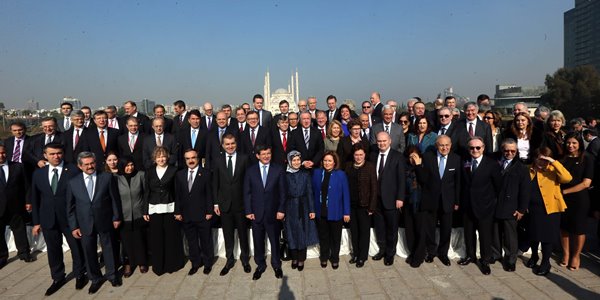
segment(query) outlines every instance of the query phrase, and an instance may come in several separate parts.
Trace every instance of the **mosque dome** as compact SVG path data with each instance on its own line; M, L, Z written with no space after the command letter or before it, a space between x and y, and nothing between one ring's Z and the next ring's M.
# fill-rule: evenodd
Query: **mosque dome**
M289 94L289 91L288 90L283 88L280 88L276 90L275 91L273 94Z

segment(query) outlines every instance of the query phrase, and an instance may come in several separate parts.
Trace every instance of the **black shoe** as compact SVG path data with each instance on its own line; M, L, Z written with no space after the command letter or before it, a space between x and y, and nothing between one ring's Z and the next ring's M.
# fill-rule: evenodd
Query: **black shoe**
M274 268L275 276L276 278L281 279L283 277L283 273L281 268L276 268L275 270Z
M196 274L194 273L198 273L197 272L201 266L194 266L189 270L188 275L191 275L189 276Z
M393 265L394 261L394 257L389 257L391 258L385 258L384 260L384 264L385 266L389 266Z
M446 256L440 256L439 259L445 266L451 266L451 262L449 258Z
M226 264L221 271L219 275L222 276L223 276L227 275L230 269Z
M384 253L382 252L377 253L374 257L373 255L372 259L376 261L380 260L384 258Z
M6 266L8 262L7 259L0 259L0 269L1 269Z
M141 266L139 267L140 273L144 274L148 272L148 266Z
M332 268L335 270L339 268L339 263L332 263Z
M489 264L489 262L482 259L480 261L480 269L482 273L482 274L486 275L490 275L491 274L491 270Z
M357 258L353 256L349 261L350 264L352 264L356 263L357 259Z
M489 260L489 264L492 265L496 263L498 260L500 263L501 259L497 258L492 258Z
M537 256L532 256L527 262L525 265L528 268L535 268L539 259L539 257Z
M514 272L516 269L516 265L514 264L507 263L506 265L505 263L504 269L505 271L510 272Z
M243 269L245 273L250 273L252 269L249 263L245 263L245 265L243 262L242 266L243 264Z
M432 263L434 259L435 256L430 254L427 254L426 259L425 257L425 262L428 263Z
M22 257L20 257L20 261L21 260L27 263L33 262L37 260L35 257L30 254L27 254Z
M263 274L265 270L260 268L257 268L253 275L252 281L253 280L257 280L261 278L262 272Z
M356 266L357 268L361 268L363 267L365 262L362 260L357 260L356 262Z
M303 271L304 267L304 262L298 262L298 266L297 267L298 271Z
M423 261L415 260L413 259L410 264L410 266L413 268L417 268L421 266L419 265L421 265Z
M294 269L296 269L298 265L298 262L295 260L293 260L291 264L291 268Z
M408 255L405 261L406 263L410 265L413 260L413 258L412 254L410 255Z
M93 282L91 285L88 291L89 294L94 294L100 289L104 282L104 280L99 280L101 281Z
M210 272L212 271L212 266L205 266L203 270L203 274L207 275L211 273Z
M533 268L533 273L536 275L541 276L545 276L548 274L549 274L551 267L550 263L542 263L539 267Z
M457 263L458 265L465 266L470 264L471 263L475 263L476 261L475 259L468 257L464 257L466 258L461 258Z
M75 286L76 290L80 290L84 288L87 284L88 283L88 279L87 276L83 275L77 278L76 279L76 284Z
M111 285L114 287L118 287L122 285L122 281L117 275L114 279L110 280Z
M128 278L131 276L133 271L131 265L125 265L123 269L123 277Z
M57 281L53 281L53 282L50 287L46 290L45 295L45 296L49 296L53 294L59 290L66 282L66 281L63 277L63 279Z
M327 266L327 261L321 261L320 265L322 268L326 268Z

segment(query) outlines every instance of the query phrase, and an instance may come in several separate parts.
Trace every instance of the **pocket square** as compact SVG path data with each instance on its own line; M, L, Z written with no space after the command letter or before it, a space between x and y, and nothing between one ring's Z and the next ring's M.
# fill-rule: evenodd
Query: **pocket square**
M448 171L455 171L454 167L453 169L448 169Z

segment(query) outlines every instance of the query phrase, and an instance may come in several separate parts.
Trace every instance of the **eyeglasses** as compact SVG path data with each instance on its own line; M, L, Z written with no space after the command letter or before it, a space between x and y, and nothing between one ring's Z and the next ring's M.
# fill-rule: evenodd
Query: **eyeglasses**
M506 153L516 153L516 150L502 150Z
M400 122L403 124L408 124L409 122L410 121L401 120Z
M363 109L367 109L372 107L371 106L362 106Z
M449 118L452 116L450 115L439 115L439 118Z
M476 146L472 147L469 147L470 150L481 150L482 147L480 146Z
M484 116L484 120L494 120L495 118L494 117L490 117L486 116L485 118Z

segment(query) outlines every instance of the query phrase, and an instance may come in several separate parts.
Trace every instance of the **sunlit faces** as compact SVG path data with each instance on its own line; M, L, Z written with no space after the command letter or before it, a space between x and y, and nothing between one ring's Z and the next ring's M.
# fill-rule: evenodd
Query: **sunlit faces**
M563 124L562 120L560 118L556 117L550 117L550 126L553 130L553 131L557 132L558 131L562 128Z
M287 114L289 111L289 104L284 102L279 105L280 112L283 114Z
M328 108L330 111L334 111L336 109L337 105L336 99L334 98L329 98L331 99L327 99L327 104ZM315 102L316 104L316 101Z
M448 108L452 109L456 108L456 99L454 98L450 98L446 100L445 99L445 104Z
M316 110L317 104L317 99L315 98L309 98L308 101L308 106L309 110L313 111Z
M137 107L133 105L130 102L126 102L123 106L124 109L126 114L128 115L132 115L136 113L137 111Z
M514 120L516 128L520 130L525 130L529 124L529 120L524 116L521 115L516 117L515 118Z
M247 115L246 120L248 124L251 128L254 128L258 126L259 122L259 117L258 113L254 112L249 112Z
M483 154L485 145L484 144L481 140L477 139L471 139L468 144L470 156L474 158L478 158L482 156Z
M106 128L107 122L107 115L104 113L100 114L98 114L94 116L94 122L98 128L102 129Z
M511 160L515 158L517 154L518 150L517 149L517 144L515 143L505 143L502 150L503 151L503 155L506 160Z
M61 106L61 113L65 116L69 116L71 114L72 110L72 106L68 104L64 104L62 105Z
M468 105L465 110L465 115L467 120L472 121L476 119L477 118L478 110L477 106L473 105Z
M302 113L300 116L300 122L303 128L309 128L311 124L311 117L310 113Z
M414 115L417 116L423 116L425 113L425 104L421 102L416 102L413 107Z
M349 131L350 132L350 136L356 139L360 137L361 127L357 125L355 125L351 127Z
M221 111L225 113L227 119L228 118L231 116L231 107L223 107Z
M363 163L364 163L366 156L365 151L362 149L358 149L360 150L356 150L353 155L354 163L358 165L360 165Z
M109 119L112 119L116 117L116 110L111 108L107 108L104 110L107 115L108 120Z
M428 126L428 122L426 118L422 118L418 121L417 128L419 133L424 133L427 131L429 124Z
M257 159L264 165L269 164L272 156L271 150L269 147L268 149L264 149L260 151L256 155Z
M391 143L391 139L389 135L385 132L379 132L377 135L377 145L380 151L380 152L384 152L388 150L390 147Z
M221 111L222 112L217 113L216 118L216 122L219 128L225 128L227 125L227 117L226 113Z
M485 114L484 118L483 118L485 122L491 126L494 125L495 119L494 115L492 113L489 113Z
M242 106L242 107L247 114L250 110L250 105L246 103L245 102Z
M230 155L236 152L237 146L237 144L235 138L230 138L224 137L222 141L222 145L226 153Z
M62 161L63 155L63 150L59 148L58 149L50 148L52 147L47 147L44 151L44 156L45 158L51 166L55 166L59 165Z
M212 104L208 103L205 103L203 106L203 108L205 115L211 116L213 113L213 108Z
M383 115L383 119L386 124L387 124L391 123L393 119L393 115L394 111L391 109L384 109L382 115Z
M107 166L111 169L116 169L118 164L118 158L115 154L111 154L109 155L108 155L105 161Z
M369 128L370 123L369 122L369 116L365 114L361 114L359 117L359 121L360 121L362 129L363 128Z
M332 171L335 167L335 163L334 159L332 155L325 155L322 160L323 168L327 171Z
M370 97L370 100L373 105L380 103L380 95L378 93L374 92L373 92Z
M343 107L340 111L340 113L341 119L345 121L350 120L351 116L349 108L345 107Z
M527 107L525 105L521 104L515 104L513 111L513 114L516 115L519 113L523 112L528 113Z
M444 126L450 124L452 120L452 114L450 110L446 108L443 108L438 111L438 118L440 122L440 124Z
M190 114L189 119L188 117L188 122L189 122L191 127L195 129L197 129L200 125L200 121L201 121L200 117L194 114Z
M22 138L25 134L25 129L17 124L13 124L10 128L12 135L16 138Z
M198 156L196 151L192 150L184 153L184 157L185 161L186 164L189 169L194 169L197 165L198 167L199 161Z
M55 120L50 120L46 121L43 121L41 124L42 129L45 135L53 135L56 131L56 123L53 121Z
M451 149L452 144L450 138L446 136L442 136L438 138L436 142L436 147L438 151L441 155L446 156L448 155Z
M132 119L128 119L126 124L128 131L132 134L136 134L139 128L137 120L136 121L133 117Z
M78 162L78 166L80 170L84 173L88 175L92 175L95 171L96 165L95 158L91 157L86 157L88 158L82 158L80 162Z
M165 167L167 166L168 158L166 155L162 154L158 154L154 159L157 166L161 167Z
M297 127L299 122L299 118L297 113L290 113L288 116L289 126L295 128Z
M254 108L257 110L261 110L263 108L263 104L264 100L261 98L254 98L253 100Z
M155 117L160 118L164 117L165 112L164 108L163 108L159 106L154 109L154 113Z
M282 131L287 131L289 128L289 122L290 121L286 120L279 119L277 123L278 128Z
M291 162L292 168L297 169L299 169L301 166L302 161L301 160L300 156L294 156Z
M325 127L327 123L327 118L326 114L322 113L318 113L316 117L318 127Z
M243 109L239 109L237 110L236 111L236 119L238 122L239 123L244 123L246 120L246 111Z
M124 168L124 172L127 174L132 174L135 168L133 162L128 162L126 166Z
M153 129L157 135L161 135L164 131L164 119L160 118L155 118L152 122L152 127Z
M300 112L305 111L307 108L307 104L306 100L299 100L298 104L298 108Z
M405 131L409 129L410 122L408 116L401 116L399 120L401 125L403 129L403 131Z
M339 137L342 131L341 127L338 124L334 123L331 126L331 133L332 137L336 138Z

